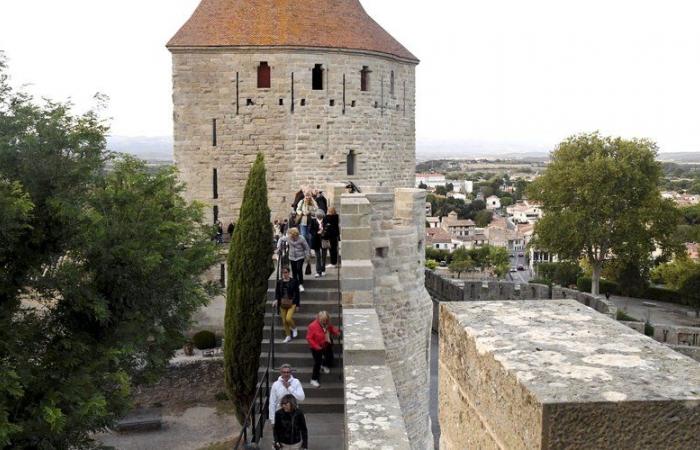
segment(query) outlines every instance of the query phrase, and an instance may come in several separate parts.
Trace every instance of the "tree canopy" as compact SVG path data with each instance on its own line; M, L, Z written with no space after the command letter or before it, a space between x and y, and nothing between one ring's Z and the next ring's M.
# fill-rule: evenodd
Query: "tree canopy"
M199 276L218 259L214 245L209 241L210 228L202 224L200 206L186 204L180 195L183 188L171 167L149 175L144 163L132 159L116 157L105 151L106 126L95 111L76 116L70 104L53 102L37 103L30 96L10 89L4 69L4 60L0 61L0 273L0 448L64 449L89 447L91 433L109 425L128 409L131 382L152 379L162 371L175 349L182 344L193 311L208 301L210 288ZM105 161L111 160L112 168L108 170Z
M670 201L660 197L661 165L656 161L657 147L653 142L643 139L628 140L601 136L598 132L573 136L564 141L552 152L550 164L542 175L529 186L528 198L541 204L545 216L536 223L534 244L541 249L556 253L564 259L575 260L582 256L590 263L593 272L592 293L597 294L603 263L610 258L630 258L642 263L649 261L651 252L658 246L667 251L676 250L671 237L678 219L677 213Z

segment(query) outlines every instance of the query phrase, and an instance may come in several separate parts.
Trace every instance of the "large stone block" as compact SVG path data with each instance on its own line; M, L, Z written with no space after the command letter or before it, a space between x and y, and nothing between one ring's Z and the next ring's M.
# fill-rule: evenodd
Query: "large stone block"
M343 309L343 325L344 339L343 356L344 364L354 366L361 366L384 365L386 356L386 350L376 310L371 308L363 309Z
M511 449L700 449L700 364L573 300L442 303L440 315L439 409L442 449L488 448Z

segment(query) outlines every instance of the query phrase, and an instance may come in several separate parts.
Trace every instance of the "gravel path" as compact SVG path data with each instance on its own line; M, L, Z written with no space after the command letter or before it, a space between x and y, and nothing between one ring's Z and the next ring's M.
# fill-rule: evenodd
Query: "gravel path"
M238 435L240 428L234 416L217 412L216 408L199 406L185 410L181 415L163 415L163 427L160 431L124 434L116 433L100 433L94 437L105 445L112 446L120 450L149 450L158 449L181 450L196 450L209 444L232 439Z

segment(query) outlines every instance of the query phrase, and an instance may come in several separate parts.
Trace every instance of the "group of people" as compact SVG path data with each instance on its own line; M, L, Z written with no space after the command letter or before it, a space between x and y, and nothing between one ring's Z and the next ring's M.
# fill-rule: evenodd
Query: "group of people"
M214 241L218 244L224 244L224 231L222 222L218 219L215 224L216 229L216 233L214 237ZM235 224L231 221L227 227L227 233L230 239L232 236L235 228Z
M308 449L308 433L304 413L299 407L299 402L305 401L305 393L301 382L293 376L293 370L290 364L284 364L279 368L280 373L279 377L272 385L269 398L269 419L273 427L273 437L275 449L296 450ZM308 326L307 338L314 360L314 364L311 385L315 387L320 387L320 372L329 373L334 361L332 342L332 336L339 336L340 330L330 324L330 317L326 311L321 311L313 322ZM282 303L278 300L278 305Z

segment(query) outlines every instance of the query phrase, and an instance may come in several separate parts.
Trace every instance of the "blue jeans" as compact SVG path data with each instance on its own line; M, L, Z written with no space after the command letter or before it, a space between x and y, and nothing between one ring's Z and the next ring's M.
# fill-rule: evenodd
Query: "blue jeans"
M307 243L307 244L311 245L311 237L309 231L309 227L308 225L300 224L300 233L305 239Z
M323 272L325 272L326 260L326 253L327 253L326 249L321 248L319 249L314 249L315 254L316 258L316 271L319 275Z

